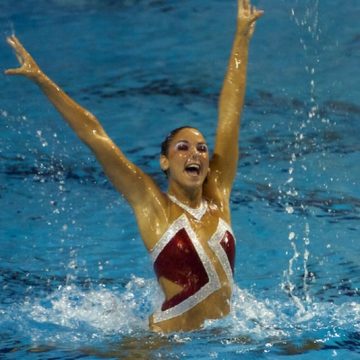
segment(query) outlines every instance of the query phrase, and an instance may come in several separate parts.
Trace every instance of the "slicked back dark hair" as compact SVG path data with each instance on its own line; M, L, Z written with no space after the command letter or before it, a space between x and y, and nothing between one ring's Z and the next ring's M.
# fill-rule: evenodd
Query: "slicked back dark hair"
M182 126L174 129L169 133L161 144L161 155L167 156L170 144L170 143L173 139L177 133L184 129L190 129L199 130L191 126Z

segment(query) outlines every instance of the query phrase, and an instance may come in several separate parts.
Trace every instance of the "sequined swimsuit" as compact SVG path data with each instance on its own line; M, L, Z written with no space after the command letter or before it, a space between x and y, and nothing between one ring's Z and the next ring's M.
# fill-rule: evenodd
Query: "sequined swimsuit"
M185 213L184 213L173 222L152 250L151 253L155 272L158 278L163 277L175 283L183 288L183 290L163 303L161 309L154 313L154 323L171 319L184 313L194 307L213 293L221 288L221 284L217 273L213 265L191 226L190 222ZM233 277L235 252L235 239L231 229L227 223L223 220L219 218L217 229L208 242L211 248L218 258L231 285L233 281Z

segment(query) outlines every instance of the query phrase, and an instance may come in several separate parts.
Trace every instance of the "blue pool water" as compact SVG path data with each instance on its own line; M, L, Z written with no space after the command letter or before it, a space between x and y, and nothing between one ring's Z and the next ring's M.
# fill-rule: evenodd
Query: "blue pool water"
M162 336L152 334L147 328L147 317L161 300L148 256L141 242L131 210L113 189L90 153L69 130L36 87L24 79L1 76L0 195L0 359L7 359L285 359L360 359L360 287L359 234L360 205L359 82L360 29L358 25L359 1L282 0L260 1L255 3L267 13L259 22L251 46L247 94L240 139L241 158L232 198L233 226L237 236L236 283L232 312L227 318L209 323L200 331ZM217 99L226 65L235 25L236 1L210 0L48 0L17 2L3 0L0 5L0 49L2 69L16 66L16 59L5 42L5 37L15 32L49 76L100 119L107 131L131 159L154 177L165 191L166 182L158 167L159 144L170 129L189 123L201 129L212 146L216 121ZM305 347L311 342L316 344L316 349Z

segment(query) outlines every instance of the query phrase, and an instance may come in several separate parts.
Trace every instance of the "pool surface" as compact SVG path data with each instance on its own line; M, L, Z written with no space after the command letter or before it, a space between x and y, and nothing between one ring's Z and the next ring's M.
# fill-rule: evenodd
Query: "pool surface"
M142 243L130 208L111 186L89 150L79 141L36 87L25 79L1 75L0 120L0 359L277 359L360 359L360 225L360 120L359 58L360 54L359 1L281 0L259 1L253 3L266 12L259 21L251 44L246 102L243 114L240 142L241 157L232 197L233 228L237 237L236 282L231 315L221 320L208 322L201 331L160 336L148 331L147 318L161 300L149 257ZM236 1L210 0L48 0L16 2L3 0L0 5L0 48L1 70L18 65L4 38L15 32L46 73L74 98L98 117L108 132L129 158L154 177L165 191L166 181L159 168L158 159L161 142L170 129L189 123L202 131L212 147L216 123L217 101L229 54L235 26Z

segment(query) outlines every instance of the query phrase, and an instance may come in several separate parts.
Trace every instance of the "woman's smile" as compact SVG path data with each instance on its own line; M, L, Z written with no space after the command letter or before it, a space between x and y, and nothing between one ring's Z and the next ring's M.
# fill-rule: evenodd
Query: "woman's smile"
M201 165L198 163L191 163L187 165L186 164L185 169L186 173L190 176L199 176L201 171Z

